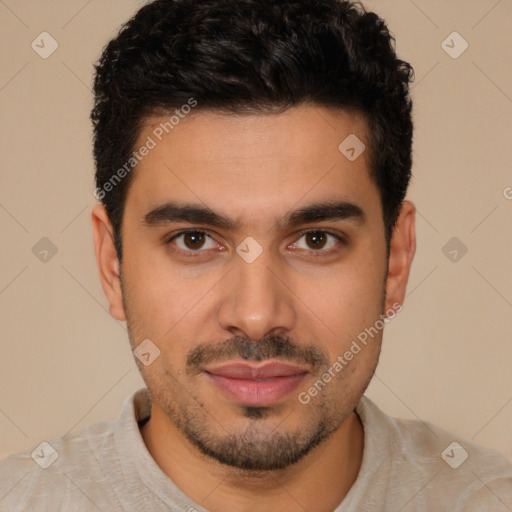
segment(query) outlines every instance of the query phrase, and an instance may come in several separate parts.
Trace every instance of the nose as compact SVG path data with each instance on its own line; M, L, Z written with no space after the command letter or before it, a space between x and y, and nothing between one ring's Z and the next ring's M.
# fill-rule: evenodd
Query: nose
M286 334L294 328L296 320L296 308L294 304L294 296L287 284L286 270L273 261L268 251L264 251L254 262L248 263L236 255L234 259L234 269L227 274L224 282L223 291L218 309L218 321L221 327L233 335L238 335L254 340L260 340L269 335Z

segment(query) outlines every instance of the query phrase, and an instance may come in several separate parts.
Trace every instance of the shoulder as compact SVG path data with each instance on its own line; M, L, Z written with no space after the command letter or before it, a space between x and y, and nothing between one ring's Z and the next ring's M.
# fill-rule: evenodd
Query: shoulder
M392 496L396 503L411 506L410 510L443 510L470 511L475 510L479 506L487 505L490 510L512 510L512 461L504 455L494 450L480 446L472 441L427 422L394 418L384 414L368 397L363 397L357 409L365 429L365 443L368 442L369 456L379 459L379 452L385 459L381 458L379 463L387 481L387 486L393 490L386 495Z
M45 441L24 452L14 454L0 461L0 512L25 511L35 510L43 512L47 510L56 510L70 505L83 504L81 510L96 509L91 500L102 491L109 492L103 468L106 459L112 457L113 443L113 434L115 422L101 422L89 426L79 431Z

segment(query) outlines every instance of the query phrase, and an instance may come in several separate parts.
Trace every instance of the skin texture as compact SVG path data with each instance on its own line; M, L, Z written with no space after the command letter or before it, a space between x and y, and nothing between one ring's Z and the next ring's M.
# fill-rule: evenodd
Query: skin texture
M358 475L363 451L363 427L354 409L369 382L379 359L382 330L305 405L298 400L299 393L306 391L347 351L360 332L372 326L392 305L402 304L415 247L414 206L405 200L392 237L388 261L379 193L368 171L369 143L364 119L353 113L304 104L282 113L239 116L200 111L187 116L138 164L127 195L122 229L123 257L121 268L113 244L112 227L102 204L95 207L92 215L97 263L112 317L127 321L132 349L148 338L160 349L160 355L147 367L136 361L153 399L152 419L140 430L149 451L163 471L196 502L211 511L332 511L343 499ZM244 354L255 365L259 359L294 362L307 372L297 388L276 403L264 408L249 408L225 395L203 370L206 366L225 361L243 361ZM168 201L198 204L232 219L236 225L231 229L181 221L146 224L145 215ZM360 207L365 217L313 221L291 226L278 223L290 211L316 203L344 201ZM363 141L368 149L352 163L337 148L350 133ZM248 237L255 239L263 251L256 260L248 264L235 250ZM168 241L182 230L193 228L208 233L203 242L181 236ZM148 119L139 136L141 145L163 119ZM303 230L326 230L343 238L343 243L328 234L317 238L302 234ZM198 352L207 358L193 360Z

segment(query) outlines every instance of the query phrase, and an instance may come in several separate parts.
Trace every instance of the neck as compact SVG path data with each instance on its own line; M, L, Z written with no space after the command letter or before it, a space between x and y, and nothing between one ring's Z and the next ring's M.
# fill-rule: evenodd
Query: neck
M212 512L261 512L270 510L291 512L309 510L320 512L331 512L340 504L357 478L363 456L364 435L362 423L356 413L351 413L337 430L330 437L315 448L296 464L285 469L273 471L247 471L223 465L205 456L183 436L160 408L153 404L151 418L141 429L141 434L150 453L163 472L193 501Z

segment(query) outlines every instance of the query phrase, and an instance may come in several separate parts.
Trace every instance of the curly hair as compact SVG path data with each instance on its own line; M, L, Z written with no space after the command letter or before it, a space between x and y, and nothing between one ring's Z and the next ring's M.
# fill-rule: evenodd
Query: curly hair
M119 259L122 255L121 230L125 198L133 174L128 175L114 187L104 188L114 173L130 159L144 119L156 112L169 112L194 98L198 109L237 113L262 113L279 112L306 102L320 106L341 108L361 112L369 127L370 174L379 189L388 244L411 177L413 131L409 85L413 75L412 66L396 57L393 38L383 20L357 3L339 0L156 0L143 7L121 29L117 37L109 42L95 68L93 122L97 190L110 190L101 197L113 226L115 243Z

